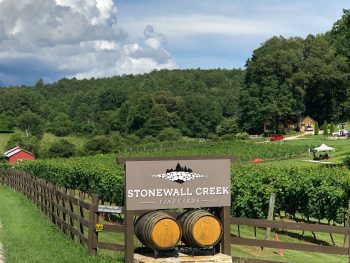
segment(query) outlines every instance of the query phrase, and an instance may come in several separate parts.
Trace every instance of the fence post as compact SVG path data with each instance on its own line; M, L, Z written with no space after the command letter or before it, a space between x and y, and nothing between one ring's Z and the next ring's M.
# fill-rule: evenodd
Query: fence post
M268 217L267 220L271 220L272 222L273 218L274 210L275 203L275 199L276 195L275 193L271 193L269 203ZM265 240L269 240L270 236L271 227L267 227L265 231Z
M99 218L97 210L98 210L99 200L99 196L93 193L92 198L92 204L90 205L89 212L89 224L88 243L88 251L90 254L95 255L97 251L98 243L98 232L95 231L95 225L99 222Z
M84 197L82 192L80 191L79 191L78 208L78 215L79 231L80 233L78 237L81 244L83 244L83 240L81 239L80 234L84 235L84 227L81 221L83 221L80 219L84 219L84 213L83 208L80 203L80 201L83 201Z
M345 227L349 228L350 226L350 201L349 199L348 206L347 215L345 223ZM350 246L350 243L348 241L349 237L348 234L345 234L344 239L344 246L347 247L345 246Z
M62 229L63 233L67 234L67 222L66 213L65 208L66 210L66 206L65 203L66 205L65 199L67 196L67 192L66 188L61 187L60 190L62 194L61 193L62 208L63 206L62 213L62 221L63 219Z
M230 220L230 207L228 206L224 206L226 207L222 207L220 213L220 217L223 229L223 232L221 242L221 253L228 255L231 255L231 239Z
M72 201L71 202L71 198L74 198L74 195L73 190L69 189L68 198L69 205L70 211L73 215L74 213L74 205ZM70 233L71 239L74 240L74 221L72 215L71 214L69 215L70 227L69 229Z
M350 227L347 227L348 233L347 232L348 238L348 259L349 263L350 263Z
M124 262L130 263L128 262L134 262L134 212L129 210L126 210L125 213L125 239L125 254Z

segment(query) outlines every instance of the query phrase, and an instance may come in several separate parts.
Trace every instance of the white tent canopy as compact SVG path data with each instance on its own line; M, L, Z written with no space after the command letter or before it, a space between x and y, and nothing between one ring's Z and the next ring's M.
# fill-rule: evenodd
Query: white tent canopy
M334 151L335 149L335 148L327 146L328 145L323 144L322 145L313 149L314 152L319 152L330 151Z

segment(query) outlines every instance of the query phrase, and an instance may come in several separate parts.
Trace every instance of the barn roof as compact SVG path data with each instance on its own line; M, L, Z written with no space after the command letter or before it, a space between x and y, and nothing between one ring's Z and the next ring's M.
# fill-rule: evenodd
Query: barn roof
M34 156L33 154L27 151L22 149L22 148L19 147L21 146L17 146L9 150L4 153L4 156L8 158L22 151L27 153L33 156Z

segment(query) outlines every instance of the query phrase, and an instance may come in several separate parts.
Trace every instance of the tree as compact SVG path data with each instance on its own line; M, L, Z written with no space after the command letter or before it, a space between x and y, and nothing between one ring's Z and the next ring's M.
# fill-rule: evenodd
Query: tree
M239 132L239 128L237 119L235 118L224 118L216 128L216 134L218 134L220 136L227 134L234 134Z
M0 115L0 132L8 132L12 131L13 127L14 127L14 123L13 118L3 113L1 114Z
M343 14L341 18L333 24L333 26L330 32L328 32L328 38L336 48L338 53L346 57L350 63L350 9L343 9Z
M99 105L102 110L113 110L118 108L126 101L127 97L127 95L124 89L120 88L113 88L115 87L111 88L103 89L100 94L98 99L99 101Z
M125 140L117 130L110 135L110 139L113 150L115 153L118 149L119 150L125 146Z
M47 154L49 158L53 158L60 157L67 158L75 155L76 153L76 146L68 141L64 139L61 139L57 141L53 143L52 143L48 150L48 152Z
M167 111L165 107L161 105L154 105L154 106L151 111L150 110L149 116L145 123L143 128L139 130L138 134L142 137L149 135L156 137L163 129L168 128L170 127L170 123L169 118L170 120L170 115Z
M332 135L335 130L335 124L332 122L329 126L329 134Z
M17 118L17 123L18 127L26 133L26 134L28 138L30 134L31 135L38 137L42 137L44 131L43 122L40 116L30 111L26 111Z
M327 136L328 134L328 126L327 121L324 121L322 128L323 128L323 132L324 136Z
M127 124L129 132L134 132L143 128L145 124L146 120L147 120L154 105L154 103L152 97L148 95L146 95L138 99L136 103L131 105L127 119Z
M53 121L50 128L51 132L57 136L66 136L72 133L73 131L74 125L67 114L63 113L59 113L53 120Z
M314 126L314 135L318 135L319 133L319 129L318 122L316 122Z
M346 58L336 53L336 49L328 42L324 35L310 35L305 39L304 54L305 57L302 64L302 72L296 77L301 84L305 87L305 114L322 121L329 119L338 120L346 118L350 115L347 109L347 105L349 97L348 74L348 66L346 60Z
M172 128L164 128L159 134L157 138L161 141L178 141L182 138L182 134L181 134L180 130Z
M36 156L38 157L40 154L39 155L40 149L40 143L39 139L33 136L28 136L30 137L24 136L23 136L19 133L15 133L11 135L7 143L6 148L9 149L19 146L25 150L26 150L32 153Z
M196 137L208 137L209 133L214 132L217 125L221 119L221 112L220 105L207 97L202 95L197 94L193 94L192 96L185 97L180 107L180 113L181 119L184 124L183 131L185 135Z
M17 146L22 146L24 142L24 139L20 133L16 132L17 133L12 134L9 138L6 145L6 148L9 149L13 148Z
M86 142L84 146L84 148L87 154L107 153L112 152L112 146L110 141L108 137L107 136L99 135L94 137L93 137Z
M304 111L304 106L303 102L304 96L304 91L302 86L294 79L294 75L300 71L303 57L303 40L300 38L292 38L286 39L282 37L273 37L265 42L262 46L254 51L251 59L247 60L247 68L245 78L245 86L242 90L240 97L240 123L244 129L252 133L261 132L265 121L270 121L276 130L280 121L288 121L297 122Z

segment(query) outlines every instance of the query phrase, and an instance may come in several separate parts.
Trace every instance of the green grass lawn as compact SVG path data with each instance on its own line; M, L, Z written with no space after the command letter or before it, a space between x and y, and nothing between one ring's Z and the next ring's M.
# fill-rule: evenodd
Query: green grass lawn
M10 133L0 133L0 152L1 156L3 152L4 153L7 149L6 150L6 145L8 141L8 140L11 135Z
M319 135L315 136L313 135L311 136L305 136L300 138L296 140L285 141L286 146L287 145L307 145L312 149L319 146L323 143L327 145L328 146L335 148L335 151L330 152L330 157L329 162L339 163L343 163L344 158L350 155L350 139L336 139L329 137L324 137L323 135ZM307 159L312 159L312 152L311 155L309 155ZM300 158L295 159L300 161Z
M266 248L262 249L259 247L232 245L231 248L231 252L232 256L244 257L251 258L269 260L288 262L299 263L309 262L312 263L324 262L326 263L330 262L335 263L348 262L348 258L346 256L309 252L290 250L283 249L283 256L278 255L278 249L272 248ZM309 231L305 231L302 237L302 231L292 230L286 231L278 231L277 233L280 241L296 243L311 244L315 244L327 246L332 246L332 241L330 235L327 233L315 232L317 240L315 243L312 233ZM254 233L254 228L250 226L240 226L240 236L244 238L255 238ZM333 238L335 242L336 246L343 247L344 235L337 234L333 234ZM257 233L256 238L260 240L264 240L265 234L265 228L257 228L256 233ZM231 233L237 236L238 234L238 229L236 225L231 225ZM271 232L270 236L270 240L274 240L275 232Z
M21 194L6 186L0 185L0 218L4 227L0 231L0 241L4 246L6 263L34 263L77 262L123 262L120 254L107 251L99 251L97 257L89 256L86 248L74 242L67 236L60 232L42 213L35 205Z

